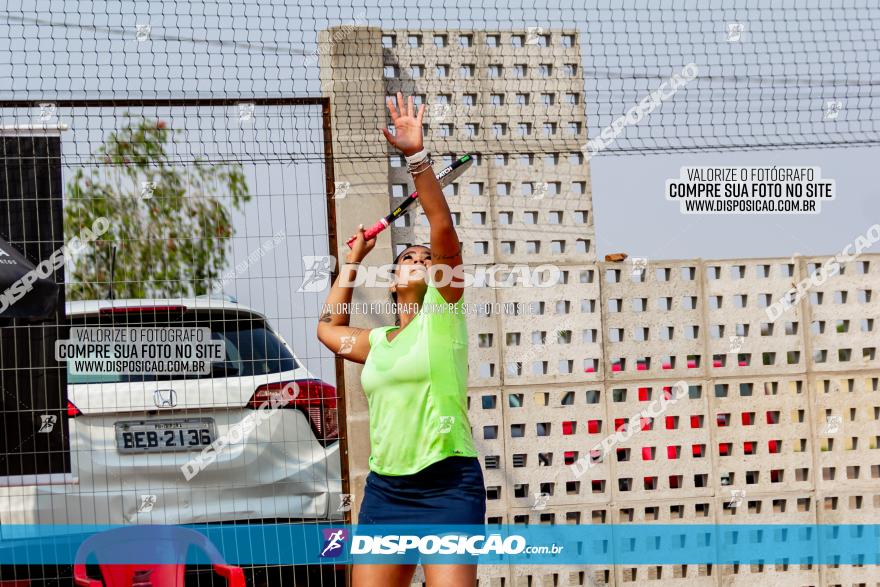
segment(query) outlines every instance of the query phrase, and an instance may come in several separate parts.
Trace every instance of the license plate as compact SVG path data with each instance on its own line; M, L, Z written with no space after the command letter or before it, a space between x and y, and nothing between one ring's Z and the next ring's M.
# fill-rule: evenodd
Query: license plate
M213 418L192 418L188 419L172 419L145 421L141 420L116 422L115 427L118 453L136 453L199 450L213 443L215 436L215 424Z

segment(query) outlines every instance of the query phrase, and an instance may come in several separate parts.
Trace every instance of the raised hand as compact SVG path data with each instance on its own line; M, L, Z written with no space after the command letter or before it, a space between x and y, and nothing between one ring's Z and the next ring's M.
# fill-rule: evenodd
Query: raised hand
M382 132L390 144L407 156L417 153L423 148L422 121L425 105L421 104L415 114L413 95L405 103L401 92L397 92L397 107L389 97L386 101L396 133L392 134L386 127L381 127Z

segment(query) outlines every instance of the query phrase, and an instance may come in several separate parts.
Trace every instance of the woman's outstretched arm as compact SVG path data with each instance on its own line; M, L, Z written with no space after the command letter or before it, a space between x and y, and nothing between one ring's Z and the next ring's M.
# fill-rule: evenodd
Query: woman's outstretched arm
M448 284L438 288L446 301L452 303L457 302L463 294L463 278L447 277L456 273L455 269L462 264L462 251L449 208L439 183L432 170L429 168L414 175L414 184L430 226L430 241L432 266L443 265L442 273L437 274L438 281L444 282L450 280ZM422 121L425 105L420 105L416 114L412 95L405 103L402 94L397 92L397 108L391 99L386 100L396 133L391 134L387 128L382 128L383 133L388 141L405 155L410 157L423 149Z
M370 350L369 330L349 326L353 284L361 261L374 246L377 239L365 240L363 225L360 225L355 241L330 290L323 306L317 329L317 335L322 344L336 354L357 363L364 363Z

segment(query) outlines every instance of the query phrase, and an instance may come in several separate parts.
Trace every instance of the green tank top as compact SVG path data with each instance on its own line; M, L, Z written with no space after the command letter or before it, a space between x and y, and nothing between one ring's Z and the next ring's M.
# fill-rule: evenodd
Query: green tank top
M389 342L386 333L400 327L389 326L372 329L369 334L370 350L361 373L361 383L368 402L371 451L368 468L381 475L405 475L412 474L448 456L477 456L467 414L468 342L466 318L462 309L464 296L453 305L448 303L434 285L429 284L418 314Z

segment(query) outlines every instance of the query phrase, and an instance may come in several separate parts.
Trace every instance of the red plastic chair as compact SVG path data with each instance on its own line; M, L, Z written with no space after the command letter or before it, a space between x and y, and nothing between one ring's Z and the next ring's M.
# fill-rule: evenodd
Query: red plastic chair
M209 557L214 572L225 578L229 587L246 587L245 578L241 568L225 564L221 555L207 537L194 530L178 526L151 526L140 525L113 529L94 535L85 540L78 549L74 566L74 582L80 587L183 587L187 553L191 545L197 547ZM101 561L118 560L120 553L143 552L160 552L160 549L171 549L164 558L172 558L177 562L173 564L115 564ZM95 556L104 581L87 577L86 562L90 555Z

